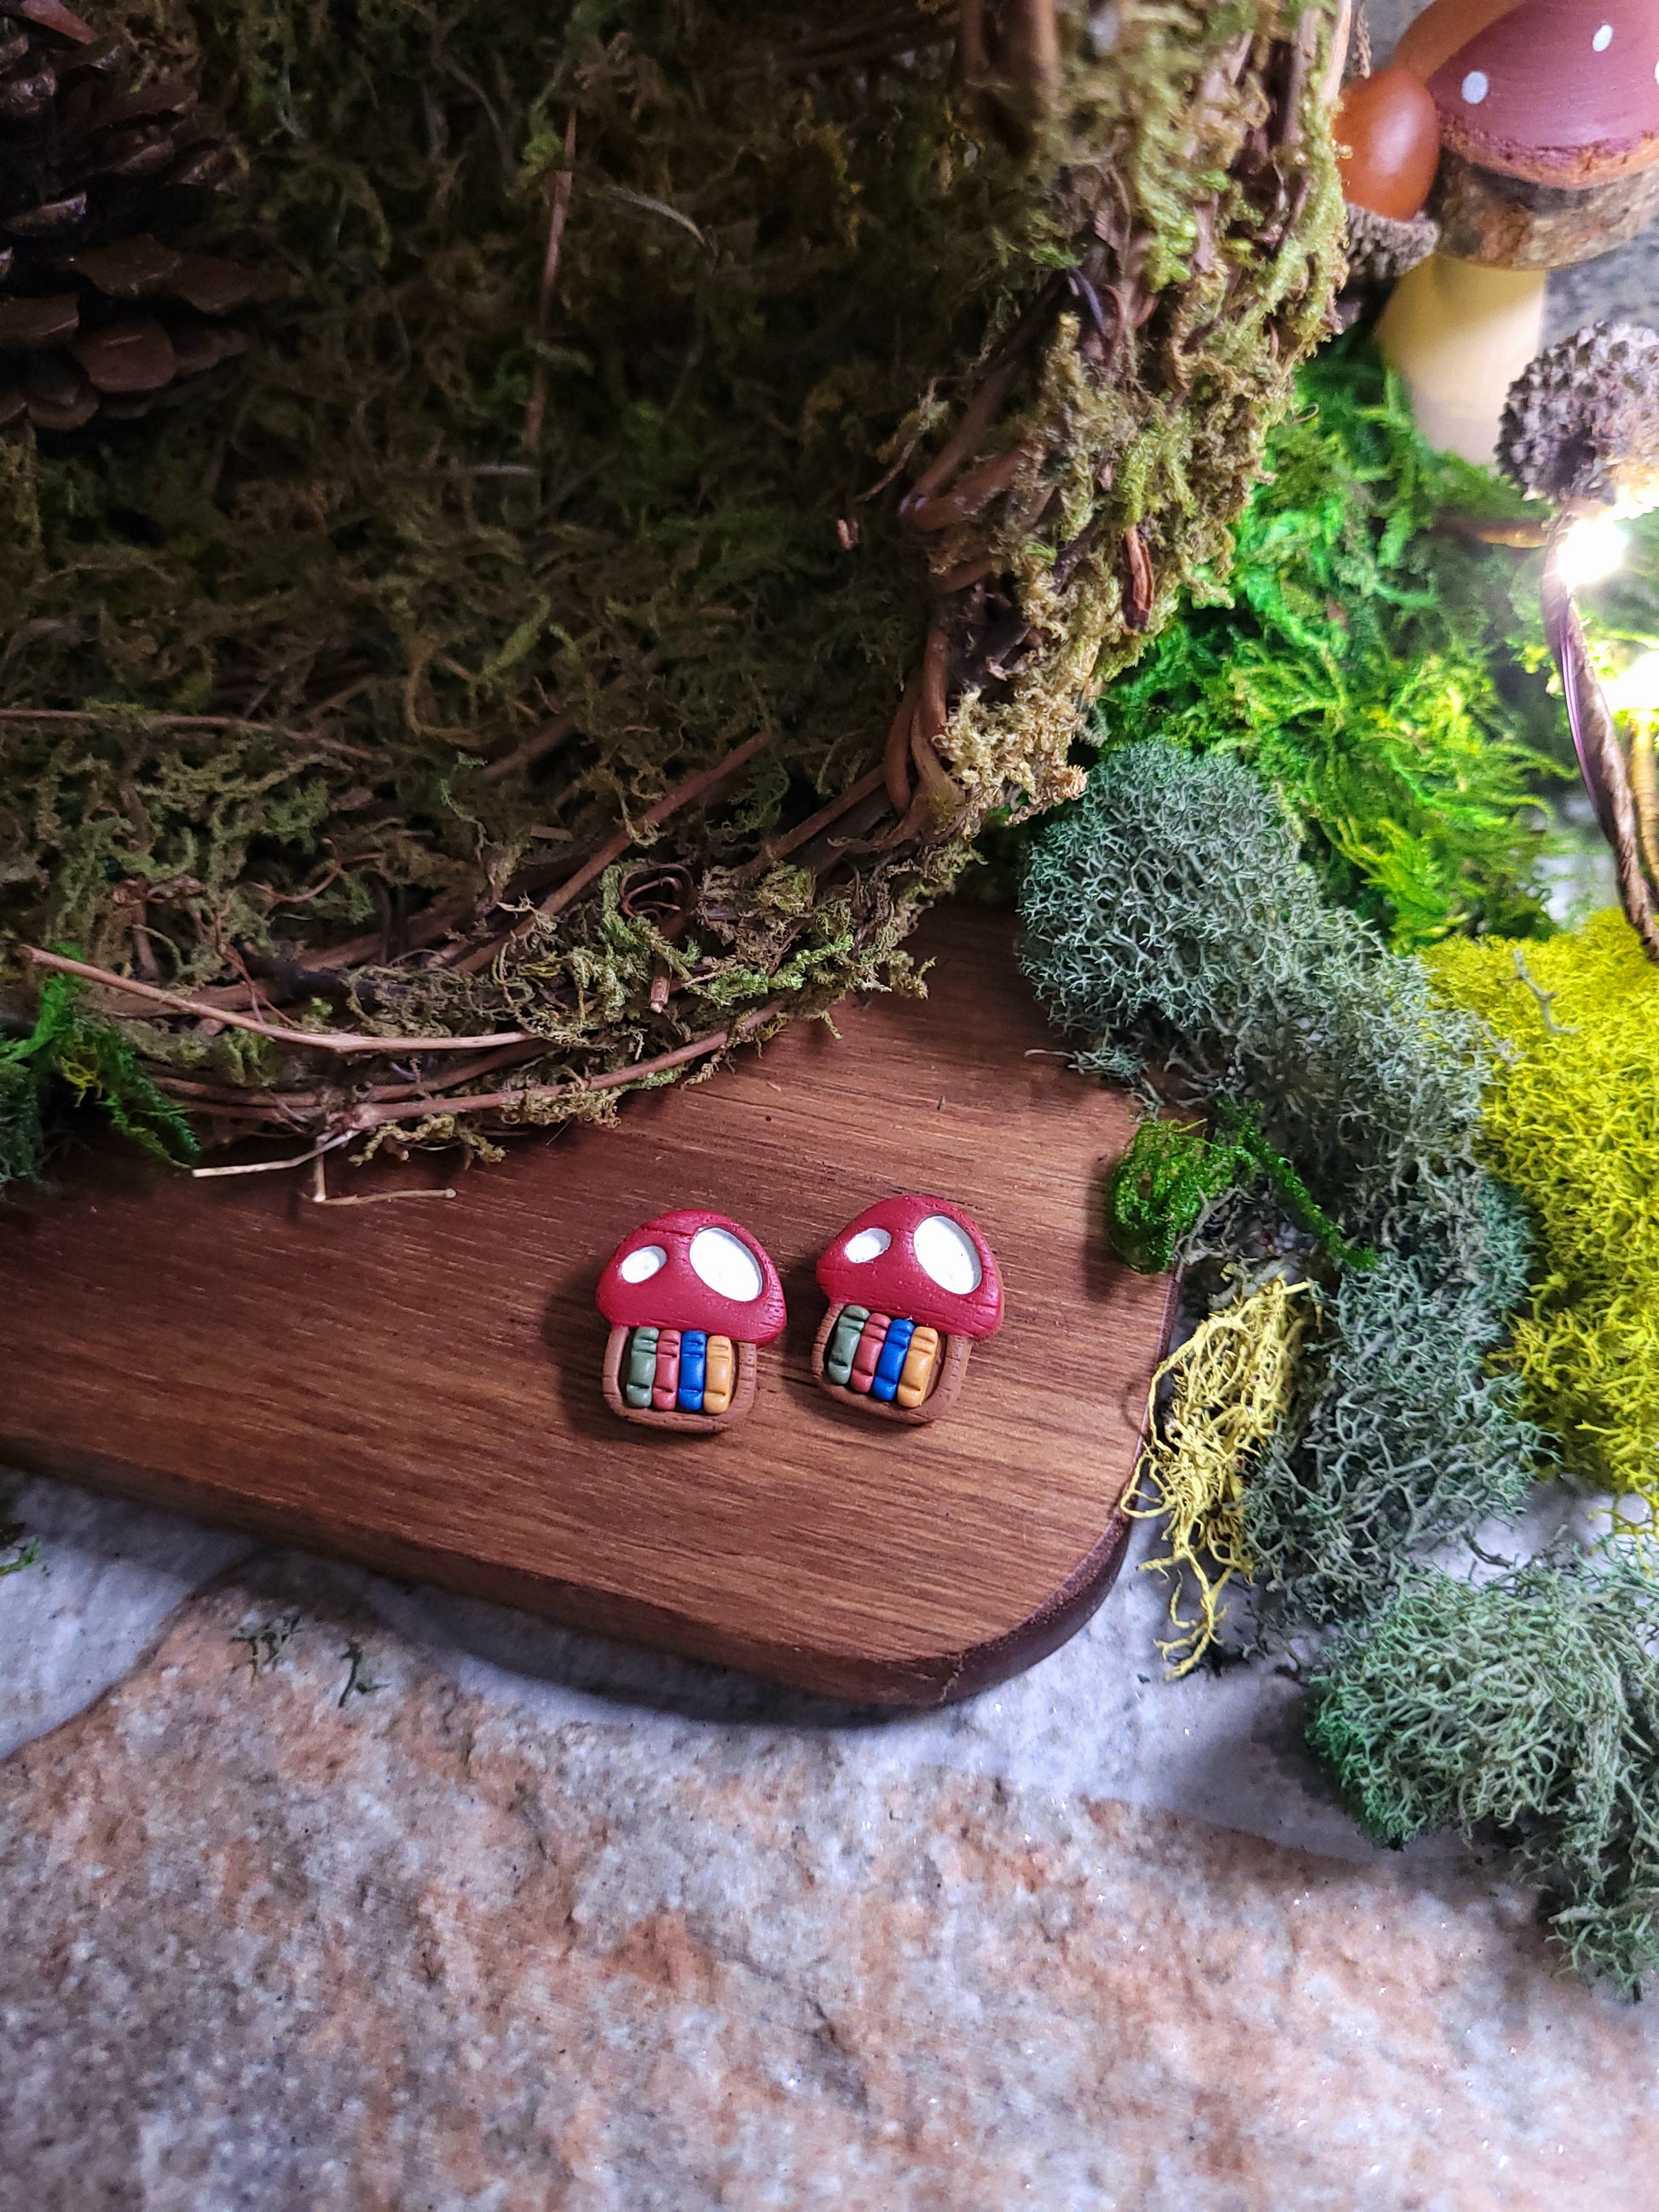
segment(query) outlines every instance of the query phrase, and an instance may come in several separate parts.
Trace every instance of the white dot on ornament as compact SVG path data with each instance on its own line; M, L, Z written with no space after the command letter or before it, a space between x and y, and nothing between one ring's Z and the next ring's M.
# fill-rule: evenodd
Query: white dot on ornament
M663 1247L653 1244L641 1247L630 1253L619 1263L618 1273L623 1282L633 1285L646 1281L660 1270L666 1262L666 1252Z
M1463 79L1461 88L1462 97L1469 105L1477 105L1485 100L1489 89L1489 79L1484 72L1472 70Z
M1612 42L1614 29L1611 24L1604 23L1595 33L1592 42L1594 51L1600 52L1606 51Z
M856 1265L862 1265L872 1261L890 1248L891 1241L890 1232L878 1227L865 1229L849 1239L844 1249L844 1255L848 1261Z

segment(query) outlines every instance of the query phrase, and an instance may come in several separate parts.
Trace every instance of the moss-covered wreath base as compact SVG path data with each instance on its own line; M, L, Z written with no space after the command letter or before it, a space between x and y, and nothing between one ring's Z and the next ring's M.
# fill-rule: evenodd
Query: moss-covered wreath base
M1334 0L1060 5L760 6L752 0L115 0L101 13L222 102L250 161L237 250L281 281L242 364L129 430L79 440L1 434L0 920L13 943L85 968L86 1005L118 1018L146 1073L204 1133L444 1138L606 1113L629 1082L665 1080L853 988L905 987L902 939L989 817L1043 808L1077 787L1072 754L1093 692L1139 653L1197 568L1216 563L1333 293L1340 227L1324 87ZM13 967L13 1003L26 1019L38 969Z

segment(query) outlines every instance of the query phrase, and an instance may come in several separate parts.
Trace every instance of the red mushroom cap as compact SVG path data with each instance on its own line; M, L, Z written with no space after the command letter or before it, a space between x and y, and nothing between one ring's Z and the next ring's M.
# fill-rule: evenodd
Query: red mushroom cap
M783 1291L775 1265L763 1246L736 1221L715 1212L695 1209L668 1212L641 1225L618 1245L600 1276L595 1298L600 1312L613 1326L701 1330L756 1346L771 1341L781 1333L787 1319Z
M859 1304L954 1335L983 1339L997 1331L1002 1318L1002 1289L997 1263L981 1231L961 1208L935 1197L908 1193L882 1199L846 1225L821 1255L816 1272L821 1290L831 1303Z
M1641 169L1659 156L1659 0L1523 0L1461 46L1427 80L1441 116L1443 143L1473 163L1531 181L1571 187L1599 183Z

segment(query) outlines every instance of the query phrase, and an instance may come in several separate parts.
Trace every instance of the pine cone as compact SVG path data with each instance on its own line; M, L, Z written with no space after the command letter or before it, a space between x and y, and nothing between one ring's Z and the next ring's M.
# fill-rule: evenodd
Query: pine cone
M1407 220L1392 218L1347 202L1345 208L1349 284L1372 287L1389 286L1434 252L1438 240L1438 228L1431 218L1421 216Z
M1498 459L1504 472L1526 493L1564 506L1613 507L1637 513L1659 503L1659 333L1638 324L1601 322L1589 325L1540 355L1511 385L1499 433Z
M76 430L98 413L121 419L145 414L162 389L245 349L245 340L222 319L262 293L258 275L232 259L174 248L164 240L197 220L209 198L240 181L242 162L218 120L199 111L196 88L179 76L144 78L143 56L123 40L102 38L58 0L0 0L0 425L24 414L41 430Z
M1433 252L1438 241L1438 226L1426 215L1404 221L1382 216L1350 202L1345 203L1346 273L1334 306L1337 325L1345 331L1363 317L1378 313L1389 290L1403 274Z

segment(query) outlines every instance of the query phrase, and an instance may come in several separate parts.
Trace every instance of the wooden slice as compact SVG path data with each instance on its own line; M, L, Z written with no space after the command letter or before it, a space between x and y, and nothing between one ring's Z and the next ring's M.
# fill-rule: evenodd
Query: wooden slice
M339 1177L343 1192L457 1186L457 1200L319 1207L286 1175L191 1182L116 1155L61 1160L57 1187L12 1189L0 1203L0 1457L619 1636L848 1698L929 1705L994 1682L1052 1650L1087 1618L1115 1575L1129 1527L1121 1510L1166 1328L1169 1282L1137 1277L1111 1260L1101 1229L1101 1178L1134 1127L1126 1099L1069 1072L1017 970L1007 918L951 908L919 933L931 996L843 1007L836 1028L805 1023L707 1082L630 1101L616 1128L520 1139L502 1164L465 1172L450 1154ZM874 1421L817 1388L811 1350L823 1305L813 1267L828 1237L878 1195L914 1188L945 1189L978 1219L1001 1265L1007 1310L947 1419L924 1425ZM608 1326L592 1304L600 1268L622 1235L658 1211L697 1206L737 1212L778 1261L791 1310L786 1334L764 1352L748 1418L724 1433L668 1435L615 1419L603 1395Z

